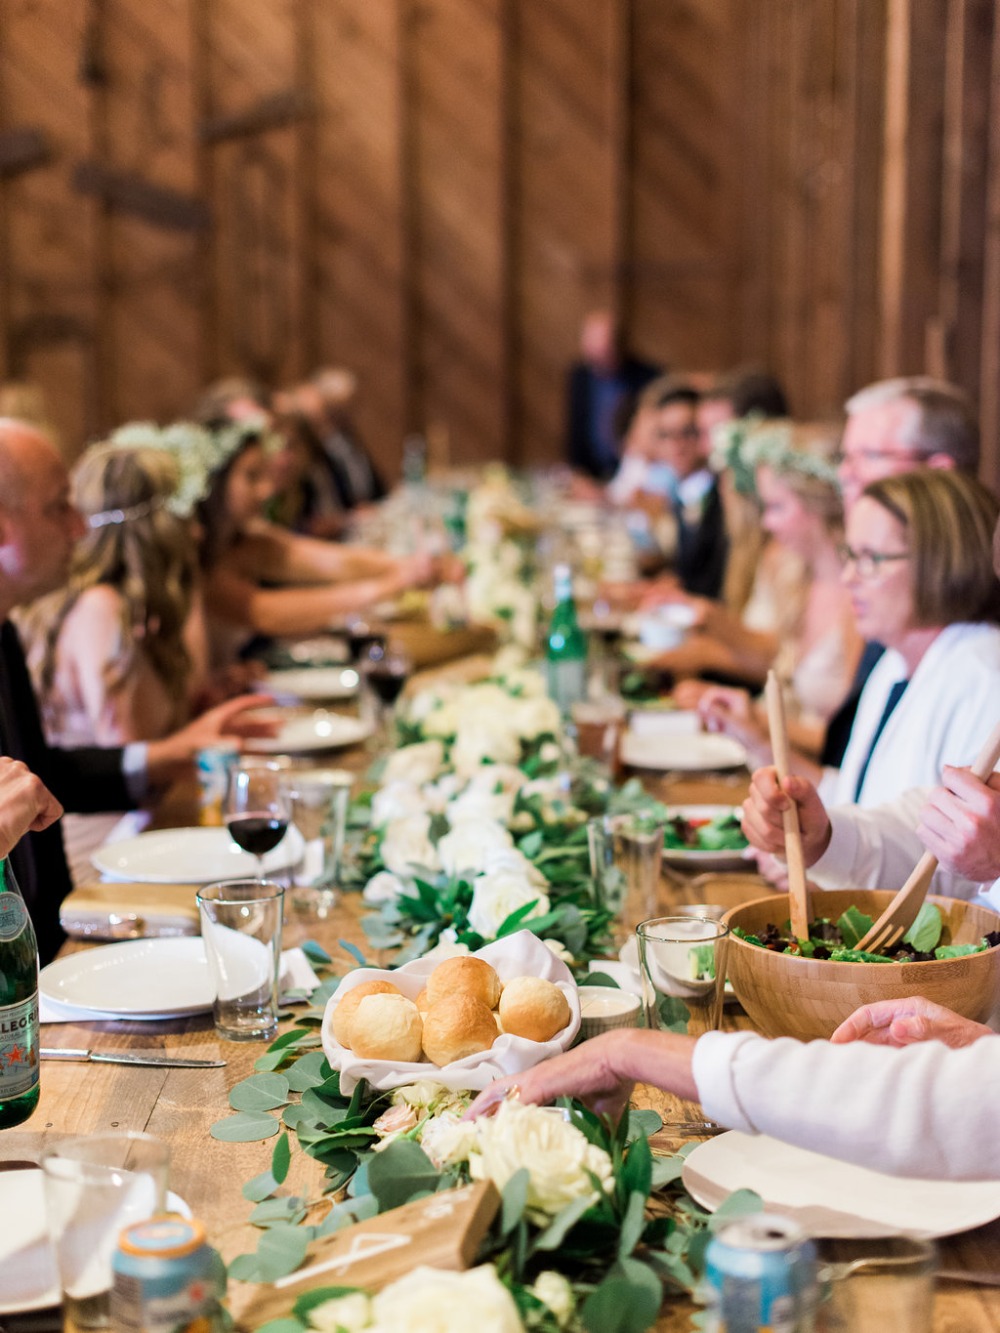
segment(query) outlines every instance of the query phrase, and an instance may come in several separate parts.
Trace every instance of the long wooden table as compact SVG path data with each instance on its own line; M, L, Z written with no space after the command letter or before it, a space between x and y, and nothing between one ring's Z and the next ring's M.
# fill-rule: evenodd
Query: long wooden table
M206 1225L210 1238L227 1260L255 1248L260 1233L245 1222L252 1206L241 1196L242 1185L269 1165L273 1141L240 1145L218 1142L209 1136L210 1125L228 1112L228 1092L233 1085L250 1074L264 1044L217 1042L208 1016L154 1023L126 1022L48 1025L42 1030L45 1045L97 1047L108 1051L155 1047L175 1053L223 1055L225 1068L204 1070L169 1069L49 1062L44 1065L39 1109L24 1127L0 1135L0 1161L36 1160L45 1146L61 1136L119 1129L145 1130L165 1139L172 1147L171 1185ZM934 1333L1000 1333L1000 1290L950 1282L938 1284L934 1312ZM345 972L353 962L337 941L344 939L366 950L358 895L346 895L336 913L324 922L287 922L286 945L310 936L326 946ZM948 1269L1000 1271L1000 1221L941 1243L941 1264ZM659 795L680 804L740 797L734 783L657 782ZM638 1088L635 1104L655 1107L666 1121L689 1120L691 1107L655 1088ZM297 1152L286 1188L311 1199L319 1195L320 1166ZM692 1305L682 1298L667 1303L657 1327L667 1333L689 1330ZM245 1327L253 1328L255 1288L233 1282L230 1291L233 1312ZM183 792L164 806L164 822L182 822L191 794ZM672 890L683 900L686 888L675 882ZM735 1026L746 1019L728 1018Z

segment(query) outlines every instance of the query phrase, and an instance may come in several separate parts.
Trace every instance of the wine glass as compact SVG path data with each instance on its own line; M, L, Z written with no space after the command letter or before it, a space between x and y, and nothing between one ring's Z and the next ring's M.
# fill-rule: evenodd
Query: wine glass
M377 704L377 730L381 742L386 743L390 740L393 726L395 705L413 670L412 660L406 652L392 644L372 643L361 659L360 668Z
M224 815L229 834L239 847L255 856L258 864L258 879L264 880L264 857L280 843L286 832L290 817L290 802L280 765L269 763L261 766L237 766L231 772L227 792Z

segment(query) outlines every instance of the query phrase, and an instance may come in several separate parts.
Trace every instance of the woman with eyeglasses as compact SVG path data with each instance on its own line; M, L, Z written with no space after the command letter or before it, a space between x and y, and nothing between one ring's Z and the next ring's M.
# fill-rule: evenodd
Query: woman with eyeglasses
M866 682L841 768L822 771L799 758L792 766L802 776L813 777L820 800L828 807L856 804L867 809L892 801L909 789L936 785L944 765L970 764L1000 713L1000 585L991 562L992 540L1000 509L997 499L973 477L959 472L925 468L884 478L867 486L851 509L842 551L843 577L862 636L882 643L887 649ZM772 761L766 734L743 711L743 703L730 692L716 691L701 701L706 720L749 741L762 766Z

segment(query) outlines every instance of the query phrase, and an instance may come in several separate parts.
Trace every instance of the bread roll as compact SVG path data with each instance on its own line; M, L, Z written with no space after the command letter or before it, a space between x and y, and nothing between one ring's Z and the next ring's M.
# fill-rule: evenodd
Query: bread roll
M331 1021L334 1037L342 1047L352 1048L350 1028L357 1009L362 999L373 994L400 994L398 988L391 983L382 979L373 979L363 981L345 993L338 1001L332 1013Z
M351 1025L352 1050L362 1059L374 1059L395 1062L412 1062L421 1060L422 1036L422 1022L415 1004L401 994L376 993L365 996L358 1006Z
M436 967L427 980L428 999L432 1005L441 1000L463 995L478 999L488 1010L496 1007L502 988L498 975L491 965L483 960L472 956L459 956L444 961Z
M430 1004L426 985L419 993L416 998L415 1002L421 1015L425 1014Z
M468 995L458 994L432 1004L424 1016L423 1031L423 1047L428 1058L438 1067L491 1048L499 1034L493 1013L482 1001Z
M500 1001L499 1012L504 1032L540 1042L548 1041L569 1022L571 1013L568 1001L562 991L552 982L533 976L523 976L510 980L504 988Z

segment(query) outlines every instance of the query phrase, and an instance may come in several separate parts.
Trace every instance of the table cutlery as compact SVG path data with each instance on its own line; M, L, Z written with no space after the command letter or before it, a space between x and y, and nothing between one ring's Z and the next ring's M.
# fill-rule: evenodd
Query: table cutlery
M166 1052L143 1050L104 1052L83 1048L41 1048L40 1055L42 1059L68 1060L148 1066L157 1066L181 1068L217 1068L225 1066L226 1060L176 1056Z
M937 859L929 852L925 852L903 885L890 902L887 908L857 944L858 950L870 952L885 952L899 943L918 915L937 865ZM971 768L972 775L985 782L1000 759L1000 722L994 728Z
M793 803L783 813L786 859L788 871L791 930L795 938L805 940L809 935L809 923L811 919L810 898L806 877L802 841L797 808ZM789 774L787 733L781 688L773 668L768 673L765 692L771 744L779 782L783 783Z

